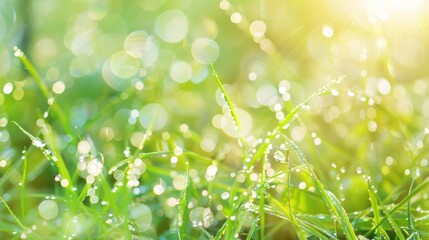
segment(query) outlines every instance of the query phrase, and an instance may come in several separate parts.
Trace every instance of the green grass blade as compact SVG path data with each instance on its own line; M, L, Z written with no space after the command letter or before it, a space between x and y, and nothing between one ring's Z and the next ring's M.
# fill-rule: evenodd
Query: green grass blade
M15 47L14 49L15 55L21 62L27 70L38 86L42 92L47 101L51 101L52 97L48 89L44 83L40 75L37 71L33 64L31 62L26 56L19 48ZM53 101L51 106L53 111L57 116L59 120L59 121L66 132L71 133L72 131L68 123L68 119L65 114L59 106L56 101Z
M20 228L24 231L26 231L28 229L19 219L14 213L10 207L6 202L1 195L0 193L0 200L5 206L9 213L13 218Z
M296 116L300 110L302 110L310 101L316 97L325 94L333 86L340 83L344 78L346 76L341 76L336 79L331 81L323 86L319 89L309 97L302 103L293 108L279 124L272 132L272 134L267 137L269 141L264 141L259 147L256 152L251 159L247 164L247 168L249 168L255 164L262 156L272 140L274 139L275 135L283 130Z
M385 211L386 216L381 219L377 226L376 226L369 231L363 236L367 237L373 233L377 227L381 225L385 221L388 219L388 214L389 216L391 215L397 211L410 201L414 196L424 190L426 190L425 189L429 183L429 179L427 179L419 185L413 190L403 199L397 204L389 211Z
M21 187L20 185L21 191L21 215L23 218L26 214L25 203L25 193L27 177L27 155L25 150L24 149L23 162L23 170L21 182Z
M69 172L61 155L61 154L55 144L54 136L51 130L46 135L47 144L52 152L50 154L45 145L40 139L35 137L31 134L25 130L17 123L13 122L20 130L32 140L34 146L40 148L47 159L51 161L56 167L62 179L68 180L68 185L65 187L69 192L73 196L77 197L75 192L72 189L72 181Z
M265 193L264 195L265 189L265 173L266 171L265 166L267 155L268 154L265 154L262 159L261 164L261 178L260 176L261 182L261 186L259 190L259 205L260 225L260 239L264 239L265 233Z
M341 228L347 239L357 239L357 238L348 216L341 204L334 194L326 190L322 183L317 177L311 166L305 158L304 154L301 152L296 144L286 136L283 135L286 140L286 143L291 147L298 157L301 162L307 166L309 173L315 184L317 189L326 205L330 211L333 218L337 221Z
M378 225L380 221L381 218L380 213L380 208L378 203L378 199L376 194L374 190L371 186L370 181L368 181L368 190L370 203L372 208L373 216L373 227L378 226L376 232L376 234L380 234L386 239L390 239L386 232L384 228L383 228Z
M179 229L179 239L187 239L187 234L189 218L189 210L187 206L189 201L189 196L188 192L189 190L189 186L181 191L180 198L179 197L178 219L180 228ZM187 168L185 178L186 183L191 184L190 179L188 173L188 166Z
M209 64L211 65L212 71L215 78L219 87L220 88L223 95L230 111L234 122L237 128L238 134L238 135L241 139L242 130L240 122L235 109L230 98L222 84L216 71L214 67L213 63ZM246 142L242 141L244 145L244 143Z
M414 234L413 239L420 240L420 237L416 228L414 216L413 217L411 206L411 202L410 200L407 204L407 210L408 222L408 226L411 232ZM410 187L408 195L409 194L410 194L412 190L414 182L414 178L413 180Z
M111 174L116 170L122 166L126 164L128 164L135 160L137 158L145 159L147 158L151 158L169 155L172 154L174 154L174 152L162 151L158 151L156 152L142 153L135 155L137 156L133 156L126 158L126 159L119 162L114 165L108 170L109 174Z
M290 211L288 207L283 206L281 203L270 195L268 197L269 202L270 201L285 214L286 217L290 220L294 227L296 232L300 239L306 239L307 237L296 218Z
M246 240L249 240L254 239L254 234L258 227L259 226L258 223L259 222L258 219L255 219L253 222L253 223L248 233L247 234ZM263 239L265 238L260 238Z

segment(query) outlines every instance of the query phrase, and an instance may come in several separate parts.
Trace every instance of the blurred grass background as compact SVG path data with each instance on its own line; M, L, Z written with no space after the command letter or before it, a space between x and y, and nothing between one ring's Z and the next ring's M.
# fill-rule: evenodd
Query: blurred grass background
M427 174L427 141L429 112L428 81L429 68L427 64L429 32L428 2L416 0L405 1L361 0L357 1L327 0L322 1L304 0L298 1L264 0L254 1L140 0L136 1L82 0L67 1L49 0L20 1L2 0L0 4L0 158L9 164L19 157L23 148L32 142L10 122L15 121L32 133L40 132L40 119L51 123L58 135L60 147L70 164L76 157L76 146L70 143L70 139L80 136L93 143L93 151L103 153L107 164L112 165L123 158L124 150L138 146L151 121L156 117L153 138L144 150L160 149L162 134L171 133L178 145L207 156L219 158L237 170L242 165L241 151L237 148L234 129L208 63L212 61L235 105L243 125L244 137L252 142L271 130L284 115L325 83L342 75L347 76L342 84L335 88L330 96L316 98L290 129L289 136L299 144L328 188L343 198L348 212L369 207L366 184L361 177L361 172L371 176L382 199L386 199L399 186L410 184L412 179L422 180ZM14 45L23 50L39 71L58 103L69 118L67 124L74 129L74 136L62 129L55 115L47 113L49 106L36 84L14 56ZM36 155L28 165L31 170L45 160ZM317 212L318 208L306 203L307 199L300 203L307 212ZM40 186L52 184L52 179L39 178ZM427 200L418 203L418 208L429 208ZM272 165L281 170L283 165L273 161ZM306 179L295 178L297 185ZM390 197L400 198L402 193Z

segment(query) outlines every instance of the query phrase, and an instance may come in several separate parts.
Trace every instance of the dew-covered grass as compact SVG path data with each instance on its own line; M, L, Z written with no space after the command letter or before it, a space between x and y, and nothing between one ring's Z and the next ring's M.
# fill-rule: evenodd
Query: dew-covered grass
M429 54L423 44L429 40L426 11L429 5L422 1L364 1L348 2L336 0L312 1L173 1L64 1L65 10L53 10L41 1L33 1L28 8L46 11L31 22L22 15L23 7L7 0L0 4L0 39L7 40L7 46L0 45L0 58L4 63L0 70L0 239L429 239L428 167L429 105L428 71L424 63ZM51 17L68 19L66 26L50 21ZM25 43L26 34L35 35ZM11 31L2 33L2 26ZM33 32L24 30L33 27Z

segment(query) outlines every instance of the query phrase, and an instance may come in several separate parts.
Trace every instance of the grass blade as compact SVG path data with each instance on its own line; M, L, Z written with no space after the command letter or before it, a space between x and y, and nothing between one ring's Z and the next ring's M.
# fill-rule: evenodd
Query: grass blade
M61 155L58 149L55 145L55 141L51 131L46 135L47 145L50 146L51 150L47 149L44 142L38 138L35 137L31 134L25 130L17 123L13 122L20 130L32 140L32 144L36 147L41 149L46 158L50 160L57 168L60 175L62 179L68 180L68 184L65 187L69 192L73 196L77 197L75 192L72 189L72 181L69 172Z
M242 132L241 129L241 125L235 109L224 87L223 86L215 69L213 63L210 63L211 66L213 74L222 93L226 101L230 111L235 124L236 124L238 134L240 137Z
M23 170L21 182L21 215L23 218L26 214L25 205L25 190L27 178L27 154L25 150L24 149L23 162Z
M368 190L370 203L372 208L373 216L373 226L379 226L380 218L380 210L377 196L374 190L371 186L370 181L368 181ZM385 239L389 239L389 237L386 232L384 228L380 227L377 227L376 234L381 234Z
M277 200L269 195L268 198L276 207L280 209L291 222L293 225L300 239L306 239L307 236L306 235L302 229L299 223L295 217L290 211L289 208L288 208L284 206Z
M286 140L286 142L294 151L298 157L301 162L306 165L311 176L315 184L317 189L326 205L330 211L333 218L337 221L341 228L347 239L357 239L356 235L351 224L348 216L341 204L334 194L326 190L322 183L317 177L315 173L310 165L305 158L303 153L301 152L296 144L286 136L283 135Z
M8 211L20 228L24 231L26 231L28 229L19 219L14 213L10 207L6 202L0 194L0 200L5 206Z
M51 101L53 100L53 98L45 84L44 84L42 79L40 75L32 63L20 49L16 47L14 47L15 56L18 58L27 70L38 86L46 99L47 100L52 102L52 106L51 104L52 109L58 117L59 121L66 132L70 133L73 131L72 130L69 125L68 122L67 118L65 114L56 102L56 101Z
M276 134L280 132L287 127L290 122L296 117L297 113L305 107L312 99L316 97L324 94L333 86L340 83L344 78L344 76L341 76L336 79L329 82L319 89L309 97L302 103L292 109L286 116L273 131L271 135L267 136L268 141L264 141L259 147L256 152L251 159L247 164L247 168L252 167L262 156L272 140L273 140Z
M377 226L376 226L369 231L363 236L367 237L373 233L377 227L381 225L382 223L388 219L388 216L390 216L397 211L406 204L417 194L424 190L426 190L425 189L429 183L429 179L427 179L419 185L413 190L403 199L397 204L391 210L387 212L388 211L385 212L386 216L381 219Z
M420 237L416 228L414 216L413 216L411 208L411 202L410 200L407 204L407 208L408 222L408 226L410 230L415 236L413 236L413 239L420 240ZM410 187L408 195L411 193L413 186L414 182L414 178L413 180Z
M188 190L189 192L189 187L185 188L181 192L179 200L178 218L180 228L179 229L179 233L178 235L179 239L187 239L187 233L189 218L189 210L187 206L188 205L189 197ZM192 184L189 177L188 172L188 165L187 168L185 178L185 182L189 184Z

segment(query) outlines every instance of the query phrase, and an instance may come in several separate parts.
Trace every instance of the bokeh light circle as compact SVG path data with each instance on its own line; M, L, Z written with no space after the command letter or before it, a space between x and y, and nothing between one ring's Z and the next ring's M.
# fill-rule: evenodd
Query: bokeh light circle
M218 45L214 40L207 38L198 38L192 43L191 50L192 55L195 60L200 63L205 64L216 61L219 56L219 52L220 50Z
M38 208L40 216L46 220L50 220L55 219L58 215L59 211L58 206L56 202L52 200L45 200L40 203Z
M188 20L186 16L183 12L179 10L174 9L170 10L164 12L160 14L155 23L155 31L158 36L163 40L170 43L176 43L184 39L188 32L189 25Z
M142 126L147 129L151 126L152 122L153 123L152 130L157 130L163 128L166 124L168 120L168 114L164 107L161 105L156 103L152 103L144 106L140 111L139 121Z
M182 83L186 82L191 79L192 75L192 68L187 62L181 61L180 61L173 63L173 64L170 69L170 76L175 82Z
M117 77L125 79L133 77L138 71L140 63L139 62L136 58L131 57L123 51L120 51L113 54L110 59L110 66L112 73L116 75Z
M140 229L138 230L142 231L145 231L149 229L151 225L152 221L152 212L150 208L143 204L139 203L133 203L135 204L130 204L129 209L131 214L131 218L137 225Z
M140 31L135 31L129 34L126 38L124 42L124 49L126 53L135 58L139 58L145 66L150 66L154 64L157 59L158 55L158 49L156 45L155 41L152 36L148 35L145 31L139 30Z

